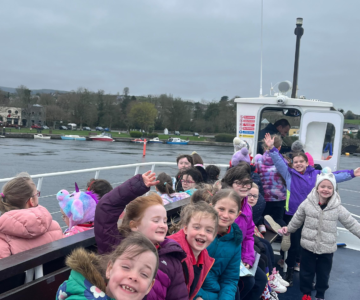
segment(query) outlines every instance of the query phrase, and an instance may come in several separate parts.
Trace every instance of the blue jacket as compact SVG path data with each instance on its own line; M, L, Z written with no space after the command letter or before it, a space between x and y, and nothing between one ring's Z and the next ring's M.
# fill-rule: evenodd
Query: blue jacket
M234 300L238 284L240 271L241 253L242 232L236 223L233 223L231 227L231 231L227 234L223 236L217 235L213 242L209 245L207 249L210 256L215 259L215 262L207 276L200 290L194 299L200 297L206 300L213 300L217 299L222 300Z
M317 175L322 172L320 170L316 170L312 167L308 166L303 175L295 170L295 169L288 167L283 158L274 146L270 151L270 155L273 161L276 168L286 182L287 189L286 208L286 215L294 215L299 206L307 197L315 186L316 182ZM335 176L337 183L343 182L351 179L355 177L353 170L344 170L340 171L332 172Z

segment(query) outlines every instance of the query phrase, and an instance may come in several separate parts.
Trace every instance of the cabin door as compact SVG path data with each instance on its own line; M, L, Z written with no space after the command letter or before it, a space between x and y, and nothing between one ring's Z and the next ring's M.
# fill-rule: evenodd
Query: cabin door
M327 166L331 168L332 172L338 170L340 157L341 153L344 118L340 112L332 111L313 111L305 111L301 120L299 137L300 141L304 143L305 152L310 153L314 159L314 164L320 164L323 168Z

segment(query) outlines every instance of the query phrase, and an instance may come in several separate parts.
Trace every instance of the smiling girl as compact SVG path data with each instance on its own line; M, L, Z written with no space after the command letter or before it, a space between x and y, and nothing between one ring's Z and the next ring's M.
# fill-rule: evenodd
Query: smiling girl
M185 193L189 194L191 196L196 190L196 185L197 185L204 181L203 180L201 173L195 168L189 168L182 173L181 183Z
M239 214L241 205L241 198L233 189L226 189L218 192L211 198L211 204L219 214L219 224L217 234L214 240L207 249L210 256L215 259L215 262L206 278L202 287L194 299L211 299L234 300L239 279L239 273L241 257L241 251L242 233L235 221Z
M306 199L308 195L315 186L317 175L321 173L321 171L309 166L308 157L302 152L293 154L292 168L286 164L279 152L274 146L274 137L272 137L267 133L265 136L264 142L269 150L268 149L270 156L273 161L276 168L285 181L287 188L287 195L285 208L286 210L284 218L285 224L289 223L301 203ZM301 227L290 235L291 244L286 261L288 268L287 276L285 280L292 285L294 268L297 254L300 254L300 248ZM349 180L360 175L360 168L353 170L346 170L333 172L335 179L338 183Z
M180 192L184 191L181 180L182 174L184 171L188 169L193 167L193 160L191 156L192 155L188 155L184 154L178 156L176 161L177 163L178 170L179 170L177 175L175 176L177 177L173 177L173 188L176 192Z
M167 222L167 215L164 207L162 198L158 195L154 193L148 196L140 196L149 191L149 187L159 183L155 179L155 174L149 171L144 174L135 176L102 197L97 206L95 216L95 237L100 254L111 252L112 247L118 245L124 237L135 230L145 235L157 248L159 257L161 262L156 277L155 285L147 297L147 300L164 299L188 299L184 277L178 270L181 270L181 261L186 255L178 243L170 239L166 239L166 234L168 229ZM126 206L126 211L121 226L118 231L117 225L118 219Z
M285 234L291 233L297 231L304 223L304 227L301 233L302 261L300 272L300 288L303 294L303 300L311 300L311 292L313 289L313 281L316 274L316 300L323 300L325 297L325 292L329 287L328 283L333 261L333 254L337 249L336 238L337 240L337 221L340 221L343 226L360 239L360 225L341 204L341 200L339 194L335 191L336 187L336 182L335 177L328 168L324 168L321 173L317 176L316 185L308 196L306 200L302 202L288 226L279 230L280 233Z
M248 202L247 196L252 186L252 181L250 172L250 168L245 168L241 166L237 166L229 169L223 179L223 183L229 186L237 193L241 200L240 213L234 222L238 225L243 235L241 254L241 259L245 267L249 269L253 266L255 260L254 239L254 230L255 226L253 221L252 210ZM247 277L241 277L239 281L240 297L247 300L254 299L259 299L267 283L267 276L258 266L254 277L249 276Z
M57 292L56 299L80 300L84 299L95 300L108 300L112 299L121 300L141 300L147 295L153 286L155 281L155 275L157 274L159 258L155 246L145 237L139 233L131 233L110 255L99 256L89 252L82 248L74 250L70 256L66 259L66 265L72 269L68 280L63 283L59 288Z
M218 230L218 214L210 205L204 202L201 202L187 205L181 212L180 217L180 222L173 227L174 229L181 228L178 232L168 237L178 242L186 253L187 257L182 260L182 267L189 297L190 300L194 299L201 287L206 277L214 263L214 259L210 257L206 249L212 242Z

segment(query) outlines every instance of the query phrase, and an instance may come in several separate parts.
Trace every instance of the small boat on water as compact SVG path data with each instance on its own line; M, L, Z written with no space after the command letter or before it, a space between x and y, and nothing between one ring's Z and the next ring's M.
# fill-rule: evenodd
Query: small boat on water
M51 136L45 136L42 134L34 134L34 139L47 139L45 140L51 139Z
M84 137L77 135L64 135L66 136L61 136L61 139L64 140L72 140L85 141L86 139L86 137Z
M145 141L146 140L142 138L138 138L130 141L133 143L144 143Z
M171 144L186 145L190 142L189 141L180 139L181 138L169 138L166 142L166 144Z
M113 142L114 140L111 135L111 134L107 132L104 132L99 135L93 136L88 137L91 138L89 139L96 141Z
M154 138L149 140L148 143L161 143L161 144L164 142L158 139L160 138L156 137Z

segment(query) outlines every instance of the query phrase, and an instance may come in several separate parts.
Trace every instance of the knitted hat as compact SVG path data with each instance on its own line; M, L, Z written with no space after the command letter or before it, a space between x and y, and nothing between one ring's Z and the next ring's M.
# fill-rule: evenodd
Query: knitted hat
M236 166L240 161L244 161L250 164L250 158L248 149L245 147L238 151L232 156L231 163L232 166Z
M317 175L316 184L315 186L317 190L319 184L324 180L329 180L332 184L334 188L335 191L336 187L336 180L334 175L329 167L324 167L326 168L322 169L321 173Z
M299 152L303 151L304 147L301 141L299 140L297 140L293 142L291 146L291 150L294 152Z
M307 156L309 165L313 167L314 167L314 160L312 156L307 152L304 154Z
M94 221L95 213L96 206L98 202L97 195L91 191L86 192L82 192L77 190L77 191L71 194L66 190L61 190L58 192L56 197L59 202L59 205L69 219L69 229L76 225Z
M251 154L251 150L248 143L244 140L239 139L241 138L235 137L233 140L234 149L234 153L235 153L245 147L249 150L249 154Z

